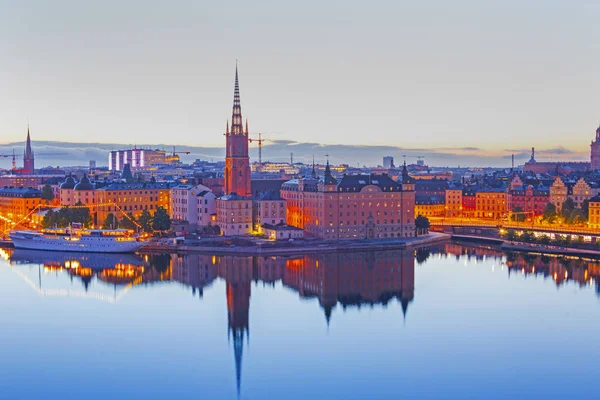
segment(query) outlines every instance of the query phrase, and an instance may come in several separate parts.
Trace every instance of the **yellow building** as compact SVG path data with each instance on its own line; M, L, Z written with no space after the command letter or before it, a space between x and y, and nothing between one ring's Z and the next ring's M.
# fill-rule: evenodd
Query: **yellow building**
M0 226L3 230L13 228L11 222L19 223L21 222L28 226L27 220L30 213L43 203L41 196L41 191L37 189L20 187L18 188L0 188Z
M549 202L553 204L556 207L557 211L560 211L564 202L567 198L568 188L560 177L557 177L553 183L550 187L549 194Z
M416 196L415 200L414 213L415 216L435 217L443 217L445 214L445 204L443 200L433 196Z
M445 201L445 213L446 217L455 218L462 217L462 188L453 188L446 190Z
M114 183L96 190L97 204L97 224L101 225L109 213L113 213L118 218L123 218L122 212L132 213L137 219L145 209L153 215L158 207L162 207L170 214L170 183L162 182L152 182L148 183ZM92 214L95 212L91 210Z
M590 199L589 204L588 219L589 223L589 227L595 229L600 229L600 194Z
M507 194L503 189L489 188L485 188L477 191L476 196L476 211L475 213L477 218L490 219L499 219L504 218L507 214Z

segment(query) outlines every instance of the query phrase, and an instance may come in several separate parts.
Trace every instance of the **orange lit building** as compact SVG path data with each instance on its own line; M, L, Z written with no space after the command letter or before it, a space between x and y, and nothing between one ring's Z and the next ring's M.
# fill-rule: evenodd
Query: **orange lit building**
M41 198L41 191L31 188L0 188L0 226L4 226L11 221L16 223L20 222L26 217L44 201Z
M304 230L306 235L330 240L376 238L411 237L415 236L414 214L415 202L414 179L409 176L405 165L401 181L396 182L387 175L345 175L339 182L331 174L328 162L324 177L318 181L313 171L313 177L288 181L282 185L281 195L287 202L287 224Z
M476 210L475 215L477 218L488 219L501 219L507 215L507 194L504 189L486 188L481 188L476 193Z

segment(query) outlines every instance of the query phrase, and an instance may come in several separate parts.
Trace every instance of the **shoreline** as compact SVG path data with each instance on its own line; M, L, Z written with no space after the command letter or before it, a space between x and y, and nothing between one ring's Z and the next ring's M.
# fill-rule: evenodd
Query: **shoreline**
M416 238L393 240L374 239L369 241L346 241L338 243L320 243L320 242L282 247L264 247L260 246L228 247L174 246L156 245L145 246L137 253L175 252L180 253L210 253L236 255L290 255L308 253L318 253L344 251L352 251L404 249L441 242L451 239L450 235L431 231L428 235L424 235Z

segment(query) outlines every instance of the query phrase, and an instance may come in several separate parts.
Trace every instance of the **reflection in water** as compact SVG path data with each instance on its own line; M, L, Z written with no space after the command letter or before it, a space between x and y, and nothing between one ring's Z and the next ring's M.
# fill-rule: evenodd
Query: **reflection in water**
M202 298L205 290L217 279L224 279L228 321L227 334L233 348L237 393L241 392L242 365L244 341L248 343L250 334L249 317L252 282L273 286L278 283L297 292L300 297L317 299L328 326L336 308L385 306L395 298L401 305L404 320L414 296L415 280L415 260L419 266L432 257L450 257L467 262L489 259L496 260L501 269L506 269L508 276L515 273L538 275L551 279L559 287L572 280L580 285L595 286L599 295L600 262L564 257L552 257L519 253L506 253L487 246L465 246L449 242L416 250L401 250L315 254L292 257L256 257L222 256L206 254L166 254L138 256L128 255L56 253L36 251L1 251L0 256L10 259L12 270L24 279L41 295L52 296L90 297L114 303L119 301L128 291L140 285L145 286L167 281L175 281L191 288L192 295ZM48 273L67 273L72 280L79 279L83 285L84 292L69 289L46 289L42 276ZM37 281L19 269L19 264L38 265ZM113 288L113 296L94 292L101 283Z

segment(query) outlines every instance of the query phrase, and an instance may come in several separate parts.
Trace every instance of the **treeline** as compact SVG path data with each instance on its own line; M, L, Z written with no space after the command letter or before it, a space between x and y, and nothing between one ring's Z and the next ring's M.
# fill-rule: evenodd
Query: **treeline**
M109 212L101 227L103 229L115 229L119 228L123 229L140 230L150 233L157 231L166 231L170 229L171 225L171 220L166 210L162 207L158 207L153 215L145 209L137 219L131 212L119 219L115 214ZM49 210L45 215L41 223L42 228L63 228L67 227L72 223L80 223L85 227L89 227L94 223L89 208L85 207L70 207L66 206L57 211Z
M585 244L584 237L580 235L573 239L571 235L555 235L554 240L548 235L545 234L537 237L532 233L534 232L525 231L519 234L514 230L510 229L503 234L503 238L509 241L547 245L553 245L566 247L575 245L580 246ZM600 246L600 241L596 242L596 246Z
M558 220L566 224L576 224L588 221L589 204L589 200L583 200L581 207L576 207L575 202L569 197L562 205L560 212L559 212L554 204L548 203L545 208L543 216L543 219L549 223L554 223Z

